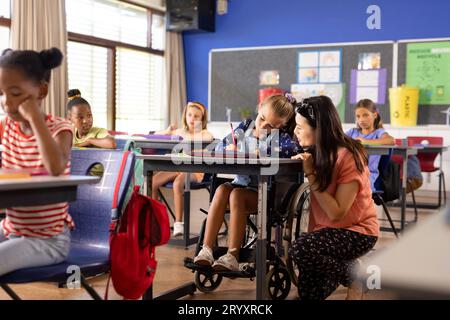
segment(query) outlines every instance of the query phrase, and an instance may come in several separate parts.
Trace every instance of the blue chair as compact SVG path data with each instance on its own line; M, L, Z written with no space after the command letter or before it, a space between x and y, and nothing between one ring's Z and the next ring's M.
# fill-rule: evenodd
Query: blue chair
M87 283L86 278L100 275L109 272L109 239L111 222L118 218L124 204L124 199L130 183L133 172L135 158L133 153L116 150L88 149L72 149L71 173L75 175L86 175L93 166L99 163L103 165L103 175L99 184L78 186L77 201L70 203L69 212L74 220L76 227L71 234L71 248L66 261L58 264L40 267L20 269L0 277L0 285L12 298L17 300L21 299L17 295L7 284L13 284L43 281L48 282L67 283L69 266L76 266L80 268L80 285L95 299L101 299L97 292ZM113 205L115 190L117 190L117 206ZM121 177L119 172L123 162L125 167Z
M130 151L135 149L135 144L133 140L121 138L115 138L116 144L116 148L117 150Z
M392 231L398 239L398 234L388 209L382 195L385 192L382 188L382 174L386 169L388 165L391 160L393 149L391 149L388 155L381 155L379 165L378 167L379 171L379 175L375 181L374 186L375 190L372 190L372 198L377 206L381 205L382 206L391 227Z

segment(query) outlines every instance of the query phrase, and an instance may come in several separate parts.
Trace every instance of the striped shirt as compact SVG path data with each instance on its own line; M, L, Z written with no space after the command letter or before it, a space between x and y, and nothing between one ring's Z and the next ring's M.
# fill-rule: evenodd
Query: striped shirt
M39 206L15 207L6 209L6 218L1 221L1 226L4 230L5 236L21 236L47 238L55 236L62 232L66 222L69 227L73 228L74 224L72 219L68 213L68 202L54 204ZM11 120L8 116L0 121L0 132L1 142L4 148L2 154L1 169L28 169L45 170L41 155L40 155L36 138L34 135L25 135L20 128L20 123ZM72 132L72 126L69 122L61 118L48 115L45 120L47 126L52 136L55 137L60 133L64 131L68 131ZM69 159L63 174L70 175L70 161Z

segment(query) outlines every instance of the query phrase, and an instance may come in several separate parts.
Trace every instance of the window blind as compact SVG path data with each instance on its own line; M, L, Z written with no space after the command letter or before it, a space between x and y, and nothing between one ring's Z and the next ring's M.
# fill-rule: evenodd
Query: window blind
M146 9L113 0L66 0L67 30L71 32L82 34L144 47L147 47L148 22Z
M117 53L116 78L117 87L116 96L116 129L120 131L126 131L134 133L146 133L151 130L160 130L164 125L165 111L162 106L163 100L163 57L133 50L128 49L118 48Z
M98 127L107 128L107 111L108 89L108 49L103 47L96 46L69 41L68 44L68 73L69 89L80 89L83 98L87 100L91 106L94 117L94 125Z

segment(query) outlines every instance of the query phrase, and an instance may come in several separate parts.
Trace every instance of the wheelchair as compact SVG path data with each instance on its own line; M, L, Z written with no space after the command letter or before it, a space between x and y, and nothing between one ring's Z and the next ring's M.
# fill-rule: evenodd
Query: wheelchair
M278 182L271 178L268 184L267 223L267 247L266 276L265 284L268 295L272 300L283 300L289 295L291 284L298 285L298 269L293 261L287 255L292 242L299 236L301 232L306 231L309 217L309 210L310 198L309 185L300 181L294 182ZM240 265L240 271L216 271L210 266L202 266L194 264L192 257L186 257L183 264L194 273L194 281L198 290L204 293L209 293L220 287L223 277L232 278L249 278L252 282L256 276L255 262L256 258L256 241L258 237L257 227L255 223L255 214L248 215L246 231L239 254L238 260ZM230 180L218 178L215 174L212 178L210 201L219 185ZM202 247L206 223L206 217L202 224L194 257L198 254ZM213 251L214 258L216 259L227 252L228 248L219 246L216 238L216 245ZM226 220L229 210L225 215L225 234L227 229ZM200 209L207 215L207 210Z

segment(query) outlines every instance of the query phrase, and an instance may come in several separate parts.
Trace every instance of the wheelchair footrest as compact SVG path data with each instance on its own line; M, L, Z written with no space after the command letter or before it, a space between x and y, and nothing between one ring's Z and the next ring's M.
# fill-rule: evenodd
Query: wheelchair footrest
M245 264L242 266L240 271L218 271L214 270L211 266L207 266L197 265L193 262L193 259L189 257L184 257L184 266L189 269L195 271L199 271L205 273L218 274L228 278L253 278L256 276L256 272L255 268L248 264Z

